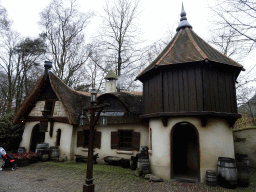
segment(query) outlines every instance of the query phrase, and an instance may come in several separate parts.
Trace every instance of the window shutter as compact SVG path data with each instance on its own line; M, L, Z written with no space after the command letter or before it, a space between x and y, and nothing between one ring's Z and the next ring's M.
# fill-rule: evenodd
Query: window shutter
M140 132L133 132L133 150L139 151L140 149Z
M111 149L118 149L119 147L119 136L118 132L111 132Z
M101 134L103 133L95 131L95 141L94 148L99 148L100 150L101 146Z
M83 131L78 131L77 134L77 147L83 147Z

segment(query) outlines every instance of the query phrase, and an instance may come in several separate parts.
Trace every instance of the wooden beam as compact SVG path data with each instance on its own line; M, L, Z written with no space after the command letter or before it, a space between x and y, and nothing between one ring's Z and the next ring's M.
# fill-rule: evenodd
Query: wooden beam
M167 128L168 122L168 117L160 117L161 120L165 128L166 126Z

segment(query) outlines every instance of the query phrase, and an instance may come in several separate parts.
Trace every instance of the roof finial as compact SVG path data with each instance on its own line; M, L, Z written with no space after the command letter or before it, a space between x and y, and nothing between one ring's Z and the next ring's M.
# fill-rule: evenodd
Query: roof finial
M182 4L182 8L180 16L181 16L179 25L177 29L175 30L178 31L182 28L188 27L191 28L193 27L188 23L185 10L184 9L183 2Z

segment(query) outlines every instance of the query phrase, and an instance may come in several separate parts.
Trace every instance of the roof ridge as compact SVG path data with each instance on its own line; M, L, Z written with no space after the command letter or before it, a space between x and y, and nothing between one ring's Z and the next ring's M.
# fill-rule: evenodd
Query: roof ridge
M190 39L193 45L204 59L204 60L209 59L207 56L198 45L195 41L194 38L193 38L191 33L189 29L187 28L184 29L187 31L188 36Z
M172 44L162 57L157 61L155 65L159 65L159 64L166 56L172 49L174 46L177 40L181 34L181 31L183 30L179 30L177 35L176 36L176 37L173 42Z

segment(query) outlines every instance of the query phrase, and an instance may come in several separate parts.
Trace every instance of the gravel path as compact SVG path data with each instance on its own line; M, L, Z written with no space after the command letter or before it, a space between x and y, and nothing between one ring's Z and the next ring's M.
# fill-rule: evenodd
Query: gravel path
M74 192L78 192L82 191L82 187L85 180L85 170L74 169L68 168L66 169L53 167L41 162L40 163L32 164L26 167L20 167L14 171L5 170L0 172L0 192L38 192L36 191L45 192L57 192L61 191ZM180 183L172 180L159 183L151 183L148 181L141 178L133 177L132 174L132 170L130 176L115 173L98 171L94 171L95 187L96 192L165 192L174 191L181 192L185 192L212 191L235 191L233 190L229 190L218 187L209 187L204 184L196 183ZM2 165L1 160L0 165Z

